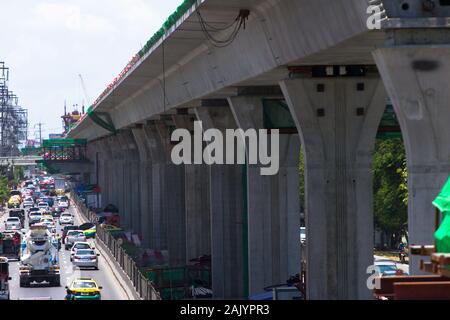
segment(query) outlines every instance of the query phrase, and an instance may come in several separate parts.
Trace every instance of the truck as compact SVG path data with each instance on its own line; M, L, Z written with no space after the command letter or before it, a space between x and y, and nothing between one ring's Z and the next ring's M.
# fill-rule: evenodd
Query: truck
M6 231L0 232L0 256L8 258L11 260L13 259L18 260L20 259L20 253L21 235L19 231L10 230Z
M10 296L9 285L8 283L11 279L9 275L9 262L7 258L5 257L1 257L0 255L0 300L10 300Z
M55 177L54 180L54 186L55 190L63 190L64 194L65 193L66 187L66 183L64 178L62 177Z
M42 224L34 224L24 236L21 246L21 253L19 269L20 287L30 287L33 282L40 283L47 282L50 287L60 287L60 271L58 251L58 242L55 236L49 232L47 226Z

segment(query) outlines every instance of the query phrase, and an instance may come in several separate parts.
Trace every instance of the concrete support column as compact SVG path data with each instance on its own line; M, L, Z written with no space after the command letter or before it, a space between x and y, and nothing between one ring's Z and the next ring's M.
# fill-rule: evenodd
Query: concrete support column
M87 158L91 161L92 165L92 169L89 173L89 177L87 183L89 184L93 184L98 183L97 178L97 168L96 164L97 160L97 155L99 151L98 146L98 142L94 142L87 145L87 150L86 154Z
M152 125L146 127L146 135L151 150L152 162L152 201L153 229L152 233L155 249L167 249L169 253L170 266L185 265L186 261L186 246L185 241L186 235L185 216L184 177L184 166L177 166L172 163L171 158L171 153L172 147L170 140L170 134L168 126L163 121L157 121Z
M142 236L143 246L147 248L152 248L153 244L151 240L152 222L152 183L151 185L152 177L152 166L150 150L144 128L142 127L132 129L133 133L139 153L139 176L140 174L139 182L140 216L141 232Z
M107 138L107 142L111 153L111 164L108 171L109 177L109 181L111 190L110 197L110 203L114 205L119 209L119 213L121 220L121 224L126 227L130 227L126 224L126 211L124 197L124 154L121 143L117 136L112 136Z
M243 165L213 165L209 167L210 183L210 208L211 230L212 276L213 297L221 299L244 298L248 279L248 274L246 265L247 257L247 244L243 237L246 222L243 218L245 211L244 205L243 170ZM236 125L229 107L220 107L216 108L195 108L197 118L202 122L204 130L212 128L219 129L223 132L227 129L235 129Z
M102 204L103 208L111 202L112 198L112 180L111 175L113 162L112 164L112 153L110 149L109 144L106 139L102 139L99 143L100 157L99 156L100 161L99 166L99 179L102 197Z
M140 193L139 189L140 185L139 164L139 153L131 130L125 130L118 136L124 155L124 202L126 222L129 228L133 230L136 234L141 232L140 213Z
M265 287L275 284L282 283L291 276L300 273L300 239L299 235L300 225L299 175L300 141L298 134L282 134L280 138L280 153L274 156L279 156L280 169L277 175L271 176L262 176L260 171L261 165L248 165L247 171L248 217L249 271L249 294L261 293ZM263 114L263 97L234 97L228 99L235 119L239 127L245 131L252 128L257 130L264 129Z
M400 46L402 39L397 39L398 46L380 48L374 52L374 57L392 102L401 127L407 156L409 197L408 210L409 244L433 244L435 227L434 222L434 208L431 203L439 193L450 173L450 110L449 106L450 96L450 49L448 45L412 45L408 37L408 46ZM419 274L419 257L411 256L410 261L410 274ZM446 40L440 36L446 34L436 31L436 35L439 41ZM422 39L432 39L434 33L430 32Z
M306 212L307 266L307 298L312 299L371 299L372 295L366 284L368 276L366 272L368 266L373 264L373 203L372 156L378 126L386 106L386 97L382 82L379 78L362 77L360 78L310 78L286 80L281 83L282 90L298 128L305 153Z
M211 254L211 234L210 217L209 184L209 169L207 165L203 164L189 164L185 166L185 193L186 237L186 262L198 257ZM195 116L191 115L174 115L172 118L177 128L182 129L186 129L193 133L194 127Z

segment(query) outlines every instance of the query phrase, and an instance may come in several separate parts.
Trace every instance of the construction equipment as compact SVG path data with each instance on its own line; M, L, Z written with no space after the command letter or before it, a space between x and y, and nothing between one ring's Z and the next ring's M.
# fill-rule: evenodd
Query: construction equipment
M20 287L29 287L33 281L39 283L48 282L50 286L60 286L60 271L58 253L58 242L54 235L49 232L46 225L38 224L32 226L24 238L21 245L20 278Z

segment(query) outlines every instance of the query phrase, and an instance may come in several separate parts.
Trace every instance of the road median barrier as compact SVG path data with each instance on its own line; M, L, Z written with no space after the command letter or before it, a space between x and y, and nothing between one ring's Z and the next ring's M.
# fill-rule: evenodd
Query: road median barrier
M98 247L104 254L105 259L115 274L120 278L118 282L126 284L123 287L130 299L141 300L161 300L160 295L149 280L142 274L135 262L125 251L120 244L111 234L111 233L98 226L95 238ZM78 210L78 211L85 221L96 223L97 219L95 213L91 211L80 201L76 195L72 191L71 197Z

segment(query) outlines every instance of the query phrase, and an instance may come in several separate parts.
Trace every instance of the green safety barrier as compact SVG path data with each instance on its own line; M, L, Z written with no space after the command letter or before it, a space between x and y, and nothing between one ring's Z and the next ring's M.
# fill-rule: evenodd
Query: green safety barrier
M441 192L433 202L433 205L439 209L442 213L443 217L441 224L437 231L435 232L436 246L437 252L442 253L450 253L450 177L447 182L444 186Z
M141 59L160 39L164 36L165 32L171 28L192 6L192 5L196 3L196 0L185 0L176 10L164 23L162 27L151 37L145 45L142 50L140 50L138 54Z
M118 133L113 123L112 122L108 122L101 118L97 113L93 111L93 106L92 106L90 107L89 107L87 112L90 119L95 123L106 130L114 134Z
M281 99L263 99L263 120L265 129L296 129L296 126L291 114L288 106L285 100Z
M87 144L87 140L85 139L73 139L65 138L63 139L53 139L43 140L43 147L45 148L58 147L67 147L82 146L86 146Z

